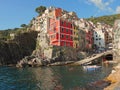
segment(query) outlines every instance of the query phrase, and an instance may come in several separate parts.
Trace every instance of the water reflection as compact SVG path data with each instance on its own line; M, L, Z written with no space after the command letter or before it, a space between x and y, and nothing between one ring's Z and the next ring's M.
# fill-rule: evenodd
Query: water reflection
M52 68L45 67L43 68L37 68L32 70L34 71L32 71L37 82L37 87L41 90L54 90L54 89L58 84L58 77L57 79L55 75L54 77L54 74Z
M50 67L44 67L42 68L31 68L32 76L34 76L34 81L35 79L36 83L37 90L63 90L63 86L61 84L59 80L60 80L59 70L57 71L55 70L54 72L54 69Z
M0 67L0 90L75 90L77 88L83 87L87 84L94 81L102 79L110 73L112 67L111 66L106 68L107 67L103 67L99 70L88 72L84 71L82 67L80 66L55 66L53 67L48 67L30 68L26 68L20 69L9 67Z

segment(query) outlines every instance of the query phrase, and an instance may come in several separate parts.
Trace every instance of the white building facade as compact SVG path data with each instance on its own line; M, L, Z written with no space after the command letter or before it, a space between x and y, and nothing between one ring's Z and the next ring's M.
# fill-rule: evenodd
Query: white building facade
M95 28L94 32L93 36L94 34L94 45L96 45L96 49L99 51L104 51L106 47L105 46L105 35L104 30L101 29L103 28Z

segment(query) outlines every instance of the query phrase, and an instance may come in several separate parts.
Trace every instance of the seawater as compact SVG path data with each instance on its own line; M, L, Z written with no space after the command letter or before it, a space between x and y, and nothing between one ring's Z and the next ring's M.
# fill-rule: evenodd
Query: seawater
M49 67L42 67L34 68L30 67L28 68L24 68L6 67L0 67L0 90L75 90L76 87L84 87L91 82L92 82L103 79L104 78L111 72L112 66L102 66L100 69L96 70L87 71L82 68L82 66L53 66Z

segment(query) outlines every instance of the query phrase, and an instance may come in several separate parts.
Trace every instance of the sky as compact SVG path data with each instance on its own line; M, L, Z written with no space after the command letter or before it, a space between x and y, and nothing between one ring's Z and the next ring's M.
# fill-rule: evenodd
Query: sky
M36 8L40 6L44 6L48 7L52 6L61 8L68 11L75 11L79 18L87 18L92 17L90 16L97 17L106 15L119 14L120 12L120 1L118 0L0 0L0 30L11 29L15 28L19 28L21 24L29 24L30 20L38 15L35 11Z

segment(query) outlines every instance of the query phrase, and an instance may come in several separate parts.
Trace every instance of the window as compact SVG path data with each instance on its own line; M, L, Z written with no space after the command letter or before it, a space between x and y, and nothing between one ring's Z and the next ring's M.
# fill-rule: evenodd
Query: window
M61 38L64 38L64 35L61 35Z
M101 38L98 39L101 40Z
M66 35L66 39L68 39L68 35Z
M97 38L96 40L98 40Z
M70 35L71 41L73 39L72 35L71 37Z
M66 32L68 32L68 29L66 29Z
M100 41L99 44L100 45L101 45Z
M74 32L74 36L76 33L77 32Z
M97 38L97 35L96 36Z
M92 42L88 41L89 44Z
M72 25L71 23L71 27L72 29Z
M77 43L76 46L77 47L78 47Z

